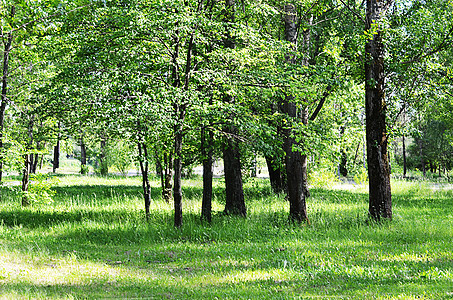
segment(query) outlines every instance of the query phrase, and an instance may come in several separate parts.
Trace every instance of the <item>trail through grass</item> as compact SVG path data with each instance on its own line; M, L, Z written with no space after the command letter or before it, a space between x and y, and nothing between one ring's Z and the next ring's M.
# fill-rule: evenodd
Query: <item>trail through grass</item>
M380 225L369 223L367 217L367 195L363 187L350 190L312 189L308 204L311 225L297 226L288 223L288 205L283 196L273 196L266 180L249 180L245 187L248 215L246 219L225 216L221 214L224 204L223 182L216 180L214 190L214 217L211 226L199 220L202 188L200 180L185 180L184 185L184 226L180 229L173 228L172 205L161 200L157 181L153 183L150 221L145 223L139 178L106 178L75 176L60 177L56 191L55 202L51 205L20 208L20 200L13 187L2 187L0 218L0 294L2 298L25 298L91 299L108 298L182 299L294 299L302 298L413 299L453 299L453 194L451 190L432 189L416 183L394 182L393 189L394 221Z

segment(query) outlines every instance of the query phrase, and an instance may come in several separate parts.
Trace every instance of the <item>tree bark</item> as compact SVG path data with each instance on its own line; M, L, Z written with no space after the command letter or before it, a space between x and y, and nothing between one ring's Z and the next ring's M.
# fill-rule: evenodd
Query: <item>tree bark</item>
M26 206L30 205L30 199L28 195L30 172L31 170L33 154L31 153L26 153L24 156L24 165L22 181L22 206ZM31 117L28 124L28 141L26 149L29 151L32 150L33 140L33 134L34 118L32 115Z
M162 188L162 196L165 201L169 203L172 198L172 189L173 167L173 162L174 164L172 152L169 153L164 153L164 167L165 165L164 174L164 184Z
M182 131L179 124L175 126L175 134L174 145L175 149L174 170L174 183L173 187L174 209L174 226L178 228L182 226L182 148L183 136ZM180 111L178 112L183 115L180 117L184 120L184 113Z
M142 185L144 198L145 210L145 216L147 221L149 221L150 215L150 193L151 189L149 181L149 170L148 153L147 148L145 143L141 142L138 143L139 159L139 163L141 171L142 177Z
M389 159L388 156L388 144L386 122L386 113L385 92L384 81L385 83L384 60L385 51L382 38L381 21L386 9L384 5L388 4L392 1L367 0L366 21L366 30L373 32L372 38L368 40L365 46L366 57L365 66L365 93L367 154L369 185L369 213L372 219L379 221L383 218L386 219L392 219L392 212Z
M268 170L270 182L273 192L277 194L280 193L285 192L286 188L286 186L284 172L282 172L282 164L284 167L284 159L283 157L279 157L275 155L266 155L265 158Z
M60 131L61 125L59 121L58 126L59 131L58 134L57 139L57 143L54 147L53 160L53 173L56 173L56 168L57 170L60 166L60 145L61 135Z
M234 138L228 138L225 146L223 150L224 165L226 196L226 203L224 211L226 214L237 215L244 217L246 217L246 209L243 188L240 159L239 142ZM229 133L236 134L236 129L230 127L225 130Z
M309 222L307 215L306 204L306 198L309 196L307 178L307 156L296 149L299 146L295 139L294 134L290 124L284 130L284 149L286 154L285 161L286 165L287 185L288 199L290 203L290 212L289 217L291 221L299 223L305 222ZM284 11L285 35L286 40L293 45L293 53L289 53L286 58L287 64L293 64L297 61L295 56L297 39L297 22L296 7L292 4L284 4ZM293 95L286 95L283 104L283 111L289 119L291 125L297 118L297 107ZM302 108L302 124L308 124L308 112L306 106ZM308 37L305 37L304 42L308 45ZM301 62L306 64L308 62Z
M30 200L28 194L29 185L30 167L30 156L31 155L28 154L24 155L24 166L23 171L22 184L21 186L23 195L22 196L22 206L26 206L30 205Z
M201 149L203 160L203 193L201 215L201 220L208 221L206 222L211 223L212 219L212 195L213 165L213 143L214 137L212 131L208 129L207 133L204 127L201 132Z
M403 135L402 138L402 147L403 163L403 177L406 178L407 172L407 165L406 152L405 139L405 135Z
M345 150L346 149L341 148L340 151L340 162L338 168L339 173L339 177L341 176L345 177L348 175L347 164L347 154ZM345 128L346 127L342 126L340 128L340 140L344 134Z
M242 178L239 146L239 142L235 137L238 133L237 127L233 124L224 127L224 131L228 135L223 150L225 178L226 199L226 203L224 211L227 214L237 215L245 217L246 213L245 199L244 199ZM224 40L224 47L230 49L235 49L236 45L235 41L231 34L228 23L235 23L235 0L225 0L225 6L224 21L226 24L226 37ZM235 100L230 96L224 95L225 102L232 102Z
M87 166L87 159L86 146L83 139L83 135L80 139L81 155L81 174L87 174L88 171Z
M101 148L100 161L100 174L104 176L106 176L108 173L108 167L106 153L106 137L104 136L102 136L100 147Z
M0 182L2 182L3 162L4 161L3 154L3 137L4 123L4 119L7 103L8 80L9 58L10 53L13 39L12 33L9 33L6 41L3 53L3 58L2 81L1 97L0 108ZM11 11L14 12L14 7Z

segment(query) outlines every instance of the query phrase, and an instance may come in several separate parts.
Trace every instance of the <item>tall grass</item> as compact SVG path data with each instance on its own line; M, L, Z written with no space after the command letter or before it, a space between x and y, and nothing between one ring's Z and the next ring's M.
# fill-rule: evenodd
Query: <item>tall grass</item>
M73 299L125 298L178 299L290 299L299 298L416 299L447 299L453 297L453 260L452 247L453 195L451 190L433 188L427 183L393 182L394 221L381 224L372 224L367 217L367 193L360 187L352 190L312 189L308 204L310 225L297 226L288 222L288 204L282 195L273 195L266 180L254 179L246 183L245 192L249 216L245 219L222 215L224 199L223 182L219 179L214 183L213 224L202 223L199 218L202 190L200 180L185 180L184 185L184 226L180 229L173 228L172 204L161 199L157 181L153 183L150 221L145 222L140 182L139 178L102 178L87 176L66 176L59 178L54 204L22 208L13 187L2 187L0 218L0 295L4 298L50 298Z

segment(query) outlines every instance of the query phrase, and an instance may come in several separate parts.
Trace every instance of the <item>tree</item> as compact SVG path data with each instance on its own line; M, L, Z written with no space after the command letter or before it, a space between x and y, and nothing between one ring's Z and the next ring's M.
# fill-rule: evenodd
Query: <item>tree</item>
M389 159L388 154L388 143L386 119L385 88L385 67L384 63L385 53L385 45L383 41L384 27L384 16L393 1L387 1L367 0L366 5L366 25L365 29L368 35L367 41L365 47L365 94L367 154L369 185L369 214L373 219L378 221L383 218L388 219L392 219L392 212Z

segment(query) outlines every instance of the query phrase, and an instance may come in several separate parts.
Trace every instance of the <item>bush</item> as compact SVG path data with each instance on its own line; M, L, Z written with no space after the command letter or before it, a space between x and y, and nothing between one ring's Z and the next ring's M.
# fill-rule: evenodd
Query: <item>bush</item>
M30 183L28 192L22 192L23 194L22 196L28 198L28 203L33 204L51 204L53 201L53 197L56 192L52 188L54 183L54 179L50 178L47 174L36 173L38 174L31 174L30 179Z
M309 173L308 178L309 184L314 187L319 188L331 186L337 184L339 181L335 173L327 169L321 169L316 171Z

